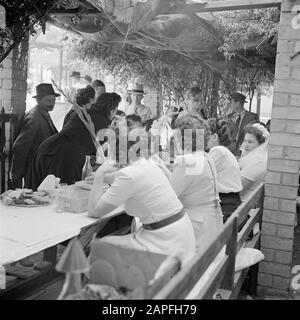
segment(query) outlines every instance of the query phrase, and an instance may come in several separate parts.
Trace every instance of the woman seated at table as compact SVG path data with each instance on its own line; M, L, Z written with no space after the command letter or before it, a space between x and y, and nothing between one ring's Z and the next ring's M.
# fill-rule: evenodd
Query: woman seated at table
M99 218L110 212L119 206L125 204L126 213L131 216L139 218L142 225L131 234L122 236L105 236L102 240L115 244L131 248L170 255L175 254L179 255L184 263L190 259L194 254L195 250L195 239L192 224L182 205L164 174L156 164L141 154L136 158L133 150L137 147L137 140L133 141L129 137L132 133L139 131L141 137L147 137L146 146L148 142L148 136L144 129L133 129L129 133L127 148L116 153L116 159L119 163L121 158L125 155L128 161L127 165L123 168L119 170L110 162L105 163L97 170L89 201L89 217ZM115 170L115 177L110 188L102 195L103 178L106 174ZM115 150L119 150L118 146Z
M198 117L190 116L186 114L177 118L175 122L175 128L179 129L179 136L175 136L175 144L178 153L183 155L177 155L174 162L174 169L172 173L166 169L163 165L161 167L169 178L172 186L190 217L194 228L196 243L196 249L197 253L202 252L203 250L223 228L223 223L221 207L219 201L219 195L217 189L217 172L212 158L204 151L210 136L210 130L206 121ZM193 136L192 141L184 140L184 130L192 128ZM198 142L202 139L203 144L197 148L196 141L196 137ZM195 136L197 128L201 135ZM184 147L184 155L182 151Z
M214 119L210 119L209 122L211 133L211 135L208 141L207 147L209 151L209 154L213 160L216 168L217 174L217 182L219 194L221 202L222 211L223 215L223 220L224 224L226 221L233 212L241 203L240 195L239 193L242 189L241 175L239 165L235 157L226 146L230 146L230 139L223 140L222 145L219 138L220 132L220 124Z
M239 160L239 166L240 166L243 189L240 194L242 200L245 199L246 194L258 183L264 181L267 170L268 150L269 133L266 127L263 124L257 123L247 125L244 129L245 134L244 141L241 147L242 152L241 157Z
M96 149L90 133L76 113L71 115L70 119L60 132L46 139L39 147L33 161L30 176L31 178L29 187L33 189L37 188L47 175L52 174L60 178L62 183L72 184L82 179L82 169L84 165L86 155L96 155ZM99 97L89 112L95 129L95 133L102 129L106 129L110 125L112 120L115 116L119 103L121 99L119 95L115 93L104 93Z
M78 89L78 90L75 97L76 102L79 106L88 110L90 110L91 107L94 102L95 98L95 94L96 94L94 89L92 86L88 85L87 87ZM75 108L71 108L66 115L64 119L63 126L70 120L72 114L76 113L74 109Z

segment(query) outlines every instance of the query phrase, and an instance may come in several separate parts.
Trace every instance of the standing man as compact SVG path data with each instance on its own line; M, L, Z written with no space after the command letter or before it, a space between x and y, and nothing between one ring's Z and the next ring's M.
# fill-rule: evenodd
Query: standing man
M11 172L12 188L22 188L23 183L21 179L25 178L25 187L27 184L27 176L32 160L37 149L42 142L49 137L58 132L54 125L48 112L53 110L55 103L55 98L61 95L54 92L52 85L47 83L41 83L36 88L36 95L32 98L36 98L37 105L30 110L25 116L20 133L14 143L12 151L13 155Z
M248 111L244 109L244 105L247 101L246 102L246 98L242 93L234 92L231 97L230 106L235 115L235 119L232 123L231 134L231 141L230 150L234 155L239 156L240 154L240 147L243 142L244 138L244 134L243 130L246 125L255 122L259 122L259 118L257 114Z
M144 122L152 117L152 113L150 108L142 104L141 102L143 98L145 93L143 89L143 85L139 84L136 83L134 88L133 89L129 91L132 95L132 97L134 112L135 114L141 117L143 123Z

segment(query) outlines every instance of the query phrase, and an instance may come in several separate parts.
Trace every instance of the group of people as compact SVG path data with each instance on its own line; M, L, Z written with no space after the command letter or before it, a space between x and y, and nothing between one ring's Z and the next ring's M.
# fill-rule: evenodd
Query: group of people
M120 126L126 126L126 149L127 163L120 166L120 151L116 146L112 157L101 165L91 178L93 185L90 196L88 214L94 218L99 218L124 204L126 213L134 218L135 224L131 234L123 236L106 236L102 240L124 246L166 254L178 254L185 264L196 252L200 254L219 232L230 215L240 204L245 193L258 181L263 181L266 173L267 157L267 149L269 134L265 126L258 122L258 118L244 109L245 97L239 93L232 94L231 107L237 118L231 123L218 119L208 119L205 110L199 103L200 88L193 88L189 90L187 101L187 109L177 114L173 121L175 157L172 171L157 154L153 154L150 142L148 154L141 154L138 146L144 134L151 138L149 128L142 127L149 115L146 107L140 105L140 112L126 114L117 109L122 98L117 94L105 92L98 96L91 85L78 90L75 97L77 105L86 110L94 126L95 134L100 130L109 129L115 132L117 141L122 140ZM37 88L37 105L26 115L23 126L13 148L13 157L12 178L17 184L25 176L25 187L36 189L49 173L61 178L61 182L71 184L81 180L81 171L85 161L85 156L96 154L97 150L89 131L82 122L76 110L71 110L66 116L62 130L58 134L48 113L53 109L57 95L50 84L39 84ZM190 140L185 138L185 129L193 132ZM110 188L103 194L103 183L110 183ZM139 156L130 157L130 151L135 148ZM142 133L138 139L132 139L132 135L136 136L136 130ZM198 139L202 139L203 143L199 149ZM102 140L102 147L110 142ZM200 130L200 137L195 132ZM146 114L144 118L139 114Z

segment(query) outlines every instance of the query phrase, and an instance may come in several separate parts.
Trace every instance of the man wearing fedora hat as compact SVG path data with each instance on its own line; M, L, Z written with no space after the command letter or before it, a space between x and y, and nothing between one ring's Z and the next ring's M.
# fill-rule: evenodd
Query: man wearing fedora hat
M55 99L60 95L55 92L51 84L47 83L42 83L36 86L36 95L32 97L37 99L37 105L34 107L25 115L20 132L13 145L12 151L13 155L11 172L12 188L22 187L23 183L21 179L25 178L25 187L27 182L27 175L34 155L39 145L49 137L58 132L54 125L48 112L53 110L55 103Z
M71 78L73 79L69 94L71 100L74 101L76 96L77 90L84 87L86 86L81 82L81 79L84 77L81 77L81 73L78 71L73 71L69 78Z
M244 109L244 104L247 103L246 96L238 92L234 92L231 96L231 100L230 105L231 109L235 115L235 119L232 121L231 132L231 142L230 149L236 156L240 156L240 147L243 141L244 137L244 127L248 124L256 122L259 122L259 118L257 114L248 111Z
M142 121L143 122L151 118L152 114L151 109L148 107L142 104L141 102L143 98L145 93L143 87L143 85L141 84L136 83L134 87L130 90L127 92L131 93L134 111L135 114L141 117Z

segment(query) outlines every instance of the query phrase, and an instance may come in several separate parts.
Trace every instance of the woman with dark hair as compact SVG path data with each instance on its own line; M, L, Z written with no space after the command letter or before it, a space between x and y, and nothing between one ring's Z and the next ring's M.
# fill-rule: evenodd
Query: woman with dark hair
M244 197L246 192L254 186L256 182L260 182L264 181L267 170L268 151L268 147L269 133L267 129L263 124L260 123L248 124L244 129L245 134L243 143L241 147L242 153L241 157L239 160L239 165L241 170L241 174L243 189L241 196L242 200Z
M200 118L188 115L184 115L177 118L175 125L176 130L174 142L177 151L177 155L175 159L173 172L170 172L161 162L161 168L169 178L171 184L189 216L193 225L196 241L196 248L197 254L203 251L206 247L223 228L223 224L221 207L219 201L219 197L217 185L217 174L215 165L212 159L204 150L205 150L211 134L207 121ZM185 135L185 130L191 131L192 135Z
M82 168L85 162L86 155L96 155L96 148L90 133L76 113L74 112L67 123L60 132L45 140L39 147L32 164L30 175L31 179L29 188L36 189L48 174L52 174L60 178L62 183L72 184L82 179ZM99 130L108 128L117 111L118 105L121 99L116 93L105 93L98 98L96 102L88 112L95 129L95 135Z
M75 98L76 103L81 107L86 109L89 110L94 102L95 96L95 91L92 86L88 85L86 88L82 88L77 91ZM66 115L64 119L63 126L68 122L71 117L71 115L75 112L74 108L71 108Z
M128 135L122 138L127 139L127 144L121 149L116 145L116 160L118 164L122 164L123 168L118 170L121 165L115 166L114 163L106 162L97 170L90 197L89 204L89 217L99 218L110 212L120 205L125 204L126 213L131 216L138 218L142 225L131 234L123 236L106 236L101 240L111 243L129 248L150 251L160 253L167 255L178 254L184 263L193 257L195 248L195 241L192 224L181 203L177 197L168 180L164 174L156 164L146 156L147 152L143 156L142 152L138 155L133 152L138 143L145 142L146 150L147 151L148 135L143 128L130 130ZM102 192L103 179L106 174L113 172L115 177L110 188L103 195ZM116 130L117 136L117 142L121 141L119 136L120 130ZM128 160L127 165L121 160Z
M220 125L217 120L213 118L208 121L210 127L211 135L208 141L207 146L208 151L209 149L209 154L213 160L216 168L217 174L217 182L219 194L221 202L222 211L223 215L223 221L225 224L226 221L233 212L241 203L240 194L238 193L242 190L241 175L239 165L234 155L226 147L230 145L230 140L229 138L220 143Z

